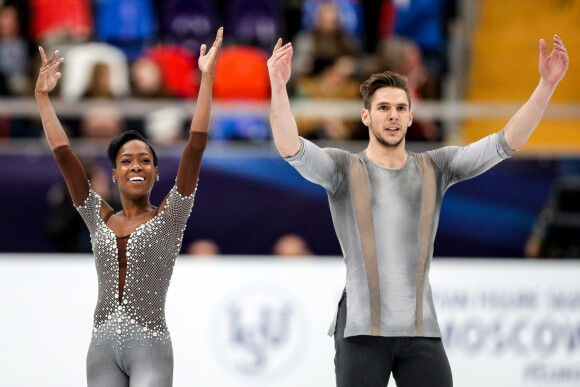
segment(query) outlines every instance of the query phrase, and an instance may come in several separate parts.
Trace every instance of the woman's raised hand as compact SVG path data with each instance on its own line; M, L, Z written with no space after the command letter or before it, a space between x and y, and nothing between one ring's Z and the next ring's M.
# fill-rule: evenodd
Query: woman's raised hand
M202 44L200 48L200 55L198 61L198 66L202 73L207 73L212 74L214 70L218 54L222 44L223 38L223 27L220 27L217 32L216 38L211 48L206 52L207 48L205 44Z
M59 51L57 50L47 59L46 55L43 48L39 46L39 49L42 61L42 65L39 71L39 75L37 81L35 89L35 93L47 93L51 91L55 87L59 80L62 75L58 70L59 65L64 61L64 58L58 58Z

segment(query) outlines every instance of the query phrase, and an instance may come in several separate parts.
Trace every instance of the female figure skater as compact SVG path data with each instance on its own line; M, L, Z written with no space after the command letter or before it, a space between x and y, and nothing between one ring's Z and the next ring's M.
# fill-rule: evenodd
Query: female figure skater
M112 177L119 187L122 210L116 213L91 187L79 160L70 147L68 139L53 109L48 94L56 85L61 75L57 70L63 59L58 59L58 50L48 60L43 49L39 47L42 60L42 65L35 89L35 93L46 136L69 189L73 202L90 231L98 278L98 302L95 310L93 333L87 357L87 378L89 387L146 386L164 387L172 385L173 369L173 357L171 340L165 321L165 300L176 257L179 253L186 222L192 209L202 156L206 143L210 117L214 66L222 43L223 31L220 27L212 47L206 52L206 45L201 45L198 65L202 73L200 89L189 137L180 162L175 185L158 207L150 204L150 193L158 177L157 157L153 149L138 132L126 132L113 139L109 146L108 155L113 167Z

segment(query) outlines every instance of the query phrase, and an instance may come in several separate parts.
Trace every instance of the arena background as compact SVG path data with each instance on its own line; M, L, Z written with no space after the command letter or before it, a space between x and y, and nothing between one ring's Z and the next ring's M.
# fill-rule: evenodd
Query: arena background
M436 141L409 141L408 148L416 152L450 144L463 145L499 130L531 93L537 82L537 40L559 34L568 48L571 65L536 132L522 151L477 178L452 186L443 200L431 278L440 323L457 386L571 386L580 385L580 266L580 85L578 53L580 49L580 2L573 0L432 0L357 1L336 1L354 12L352 30L369 28L368 15L378 7L400 9L425 2L453 7L453 21L447 25L446 46L447 67L441 98L414 102L415 118L438 121L443 135ZM168 296L167 315L175 349L175 386L334 386L333 340L325 335L344 283L344 269L324 190L306 181L278 155L269 137L269 99L242 99L223 96L214 102L210 143L204 156L196 200ZM88 234L80 222L69 239L80 240L76 253L65 253L49 230L66 216L53 215L50 204L65 184L42 134L34 98L25 93L0 96L0 298L2 336L0 386L76 386L85 384L84 362L90 336L92 314L96 298L96 274L88 247ZM83 138L79 128L84 113L98 104L120 110L127 128L143 128L142 118L152 111L168 111L184 117L185 129L196 104L194 96L142 101L128 95L105 102L60 96L53 98L56 111L71 133L73 150L107 172L106 140ZM34 6L55 10L88 6L96 15L91 34L63 45L67 51L82 43L106 41L107 23L99 25L98 8L120 4L160 8L162 1L113 0L21 1L0 0L0 6L30 4L28 26L35 28ZM298 120L325 118L358 119L362 103L357 100L319 100L292 96L291 105ZM308 7L316 7L317 0L267 1L282 12L271 32L290 39L307 26ZM152 203L158 203L173 184L184 141L157 145L161 179L152 193ZM243 1L222 0L214 2L224 15L226 47L242 43L242 29L231 15ZM311 255L294 259L273 255L275 241L288 234L301 236ZM197 240L215 241L220 254L202 258L188 254L188 247ZM359 151L365 148L365 139L336 141L314 140L320 145ZM22 33L33 50L41 42L30 32ZM266 54L274 40L251 42ZM166 1L193 4L204 10L205 0ZM140 46L123 45L129 59ZM150 19L143 28L131 27L144 33L156 23ZM63 68L63 80L77 76ZM229 131L237 130L248 138L235 138ZM534 244L546 246L532 254ZM30 68L37 66L32 54Z

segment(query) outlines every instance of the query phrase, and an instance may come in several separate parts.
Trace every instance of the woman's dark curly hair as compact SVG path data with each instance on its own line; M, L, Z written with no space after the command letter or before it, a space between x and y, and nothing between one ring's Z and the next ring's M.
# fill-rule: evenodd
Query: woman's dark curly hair
M113 167L116 168L116 159L119 151L122 146L126 143L133 140L138 140L144 142L150 149L153 156L154 166L157 166L158 162L157 156L153 148L143 135L138 132L133 130L129 130L124 132L112 139L108 147L107 153L110 161Z

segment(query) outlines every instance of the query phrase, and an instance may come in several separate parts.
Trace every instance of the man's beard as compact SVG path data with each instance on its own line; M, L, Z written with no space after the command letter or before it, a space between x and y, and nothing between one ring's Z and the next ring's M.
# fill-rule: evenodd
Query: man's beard
M377 134L373 128L372 123L372 119L369 125L370 131L375 138L376 138L379 143L388 148L395 148L399 146L402 142L403 141L405 136L402 136L400 140L394 144L389 143L379 135Z

